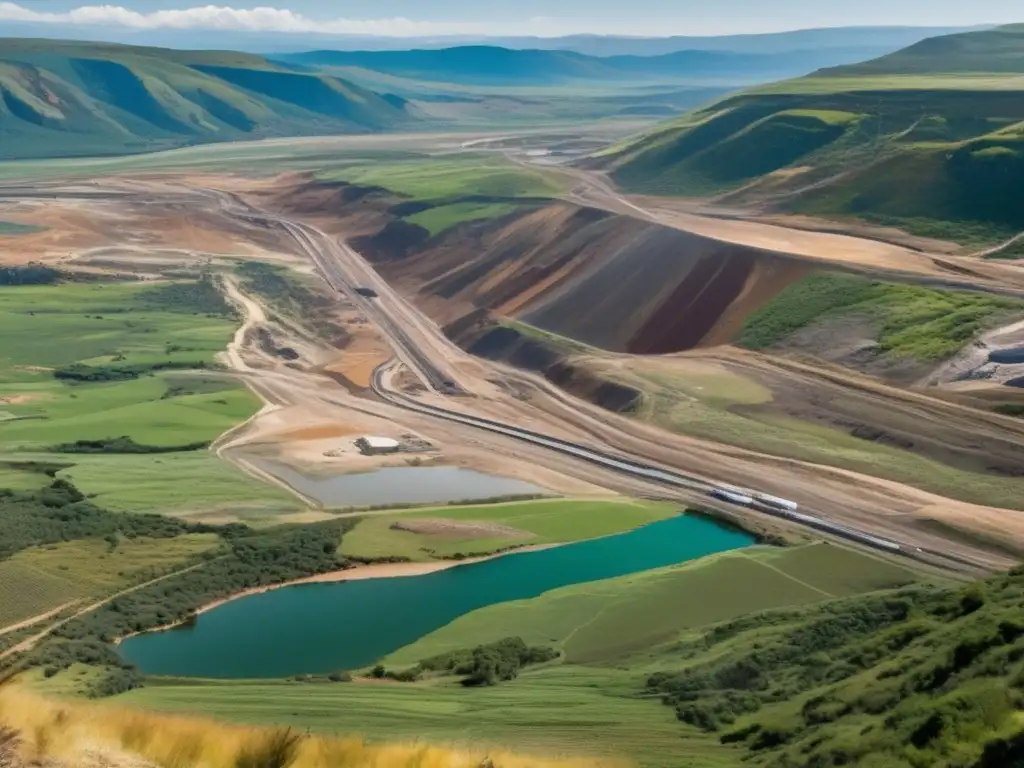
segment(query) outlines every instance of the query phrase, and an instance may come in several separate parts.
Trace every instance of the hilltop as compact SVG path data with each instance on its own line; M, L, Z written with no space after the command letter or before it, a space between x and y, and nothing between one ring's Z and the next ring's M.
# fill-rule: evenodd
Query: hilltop
M1024 215L1016 203L1024 192L1024 80L1013 73L1024 71L1024 27L1015 26L930 39L866 64L822 70L809 76L733 95L607 153L603 160L617 182L630 191L669 195L719 195L728 202L768 204L778 210L834 216L850 215L981 248L1013 236L1024 227Z
M281 66L256 55L225 52L188 52L97 43L7 39L0 50L0 158L17 158L139 152L196 143L290 135L364 132L404 126L413 119L403 98L372 91L340 78Z

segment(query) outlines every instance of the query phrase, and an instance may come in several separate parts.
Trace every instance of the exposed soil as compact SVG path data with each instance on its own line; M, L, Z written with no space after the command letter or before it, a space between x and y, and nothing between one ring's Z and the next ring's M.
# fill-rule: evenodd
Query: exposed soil
M534 537L530 532L494 523L467 521L460 521L441 518L420 518L394 522L390 527L396 530L457 540L467 540L497 538L526 539Z
M730 358L729 348L705 349L709 339L723 338L714 323L702 330L693 324L707 311L731 325L812 263L838 257L801 253L837 241L803 238L789 251L750 255L750 249L779 246L785 231L774 227L760 243L732 242L682 231L689 224L650 220L644 212L603 211L568 203L553 203L508 220L464 225L398 260L380 254L376 264L385 282L357 252L325 237L316 242L359 285L372 285L390 316L415 338L417 349L453 375L468 395L449 399L416 385L415 365L393 366L388 386L409 384L421 399L588 444L599 445L712 482L731 482L794 499L813 512L866 530L960 554L991 567L1005 566L1012 559L966 540L919 528L923 510L942 506L947 518L969 531L986 508L957 502L897 482L801 460L672 433L565 394L581 377L602 384L616 379L563 353L539 374L469 355L446 339L439 327L488 308L617 352L695 348L693 355L723 355L723 365L746 365L759 378L781 377L770 389L795 386L792 404L780 395L783 407L802 407L828 420L848 419L851 429L878 429L877 439L914 442L914 451L947 452L950 461L977 462L983 455L1013 470L1019 420L983 413L955 402L888 388L850 373L818 368L802 369L797 361ZM370 434L414 434L433 444L445 461L521 478L569 495L600 495L610 491L710 504L694 492L678 491L641 479L612 474L594 465L505 437L403 410L360 392L353 372L349 389L323 373L344 353L314 339L301 339L234 286L234 298L247 316L224 360L268 405L261 413L217 442L216 451L233 460L245 446L260 445L309 466L350 460L323 455L337 437L281 437L293 431L341 426ZM251 239L261 256L285 264L309 263L310 250L284 238L278 228L244 208L237 195L280 212L299 185L278 181L178 177L153 180L111 180L111 186L152 201L166 216L171 204L224 219L224 230ZM387 226L389 201L369 192L354 202L339 200L339 215L324 214L310 197L306 223L336 237L373 236ZM255 344L257 327L273 326L275 346L299 350L300 360L286 361ZM1006 536L1024 543L1024 515L1001 510ZM659 356L636 357L612 352L607 355L627 368L641 362L673 359ZM112 197L91 204L113 215L125 202ZM572 367L568 382L548 377L548 367ZM128 206L124 215L133 226L146 226L136 207ZM875 245L860 244L843 253L883 254ZM543 357L547 352L517 339L518 348ZM695 320L675 325L674 305ZM715 290L700 290L693 276L703 274ZM119 229L108 229L105 245L119 243ZM877 415L863 416L865 402L878 406ZM849 412L833 403L851 397ZM320 187L302 194L335 194ZM662 311L670 328L653 320Z

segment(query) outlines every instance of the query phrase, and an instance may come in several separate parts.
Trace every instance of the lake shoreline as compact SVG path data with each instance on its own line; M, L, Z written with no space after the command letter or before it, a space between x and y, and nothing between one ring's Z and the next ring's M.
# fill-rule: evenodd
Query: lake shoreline
M545 544L529 545L491 554L457 560L442 560L419 562L378 563L341 569L270 585L255 587L209 602L196 610L189 619L124 635L114 639L112 643L115 647L132 638L147 634L161 632L183 626L196 617L236 600L285 588L309 584L412 577L426 575L467 565L480 563L515 554L541 551L567 545L576 542L562 542Z

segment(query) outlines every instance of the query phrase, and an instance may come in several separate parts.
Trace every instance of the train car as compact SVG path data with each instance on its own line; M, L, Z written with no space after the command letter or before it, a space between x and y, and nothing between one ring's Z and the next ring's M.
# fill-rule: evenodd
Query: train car
M754 495L754 502L772 509L785 512L795 512L799 509L799 505L795 502L790 500L762 493L758 493Z
M734 489L720 487L716 487L710 493L711 496L730 503L742 506L749 506L753 504L754 499L749 495Z

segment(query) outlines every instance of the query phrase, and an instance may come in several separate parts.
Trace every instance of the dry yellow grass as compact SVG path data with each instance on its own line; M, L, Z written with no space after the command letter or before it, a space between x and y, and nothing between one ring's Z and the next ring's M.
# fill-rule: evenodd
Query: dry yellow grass
M198 718L176 717L96 703L60 701L43 697L16 686L0 688L0 724L19 733L19 751L26 760L69 766L100 764L121 768L366 768L584 768L627 768L623 761L521 755L470 747L449 747L414 744L379 745L366 743L361 737L324 737L264 728L229 725Z

